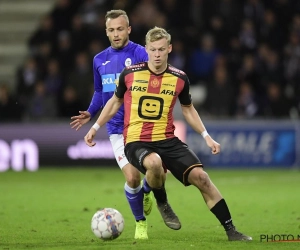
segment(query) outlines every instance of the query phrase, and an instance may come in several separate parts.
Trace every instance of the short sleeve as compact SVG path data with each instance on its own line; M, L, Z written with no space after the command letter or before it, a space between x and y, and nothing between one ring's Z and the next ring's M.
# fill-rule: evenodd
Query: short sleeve
M190 106L192 104L192 100L191 96L189 92L189 88L190 84L188 77L186 75L185 80L183 90L181 91L178 97L181 104L181 105L186 106Z

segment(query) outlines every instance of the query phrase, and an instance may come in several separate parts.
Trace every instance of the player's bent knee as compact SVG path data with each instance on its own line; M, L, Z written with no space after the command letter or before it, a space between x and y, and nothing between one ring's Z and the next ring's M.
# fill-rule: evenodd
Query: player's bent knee
M125 178L128 186L132 188L135 188L139 186L140 184L140 179L141 181L140 177L135 176L131 175L127 176Z
M210 186L211 182L208 174L201 168L196 168L192 170L189 176L189 182L194 185L198 187L199 189L204 190Z
M159 172L159 173L163 171L161 158L160 158L158 154L154 153L153 153L145 157L143 164L146 169L154 172Z
M129 187L134 188L138 187L140 184L140 180L141 180L140 176L140 172L131 165L127 164L122 170L124 174L127 184Z
M199 188L204 190L210 187L211 181L210 183L210 179L208 175L205 171L203 171L203 170L199 172Z

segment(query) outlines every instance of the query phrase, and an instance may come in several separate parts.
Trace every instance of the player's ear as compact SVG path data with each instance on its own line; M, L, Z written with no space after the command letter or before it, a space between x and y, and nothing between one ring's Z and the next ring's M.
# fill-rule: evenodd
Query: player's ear
M172 50L172 44L170 44L168 48L168 52L169 54Z
M107 29L105 29L107 37L108 35L109 37Z
M132 33L131 32L131 26L128 26L128 34Z

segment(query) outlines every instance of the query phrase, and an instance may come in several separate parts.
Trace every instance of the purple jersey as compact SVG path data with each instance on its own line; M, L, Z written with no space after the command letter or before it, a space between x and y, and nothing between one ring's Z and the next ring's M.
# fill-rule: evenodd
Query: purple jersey
M129 41L128 45L121 49L116 49L109 47L101 52L95 56L93 61L94 83L94 87L95 91L91 102L88 110L93 118L103 106L104 107L108 100L113 96L116 86L116 82L121 72L125 66L129 66L137 63L147 61L148 57L144 47L138 44ZM124 125L124 106L122 105L119 110L116 114L107 124L107 131L109 135L114 134L122 134Z

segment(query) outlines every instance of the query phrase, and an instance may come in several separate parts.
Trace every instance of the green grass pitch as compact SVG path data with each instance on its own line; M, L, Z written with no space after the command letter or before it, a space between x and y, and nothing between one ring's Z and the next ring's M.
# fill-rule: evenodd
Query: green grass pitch
M174 231L166 227L155 206L148 218L148 232L149 240L139 241L133 239L135 227L135 223L123 192L124 178L118 167L108 168L43 168L36 172L10 172L0 173L0 250L30 249L35 250L70 250L117 249L152 249L177 250L190 249L231 249L300 249L300 242L280 242L272 243L260 242L260 235L285 234L300 235L300 201L299 197L300 177L300 172L295 170L207 170L211 178L223 194L230 208L234 223L240 231L253 237L253 242L228 242L223 229L215 217L207 208L198 190L194 187L184 187L169 173L166 185L169 201L182 222L182 228L178 231ZM94 236L90 228L90 222L93 214L101 207L113 207L120 211L125 219L125 228L121 236L113 241L101 241Z

